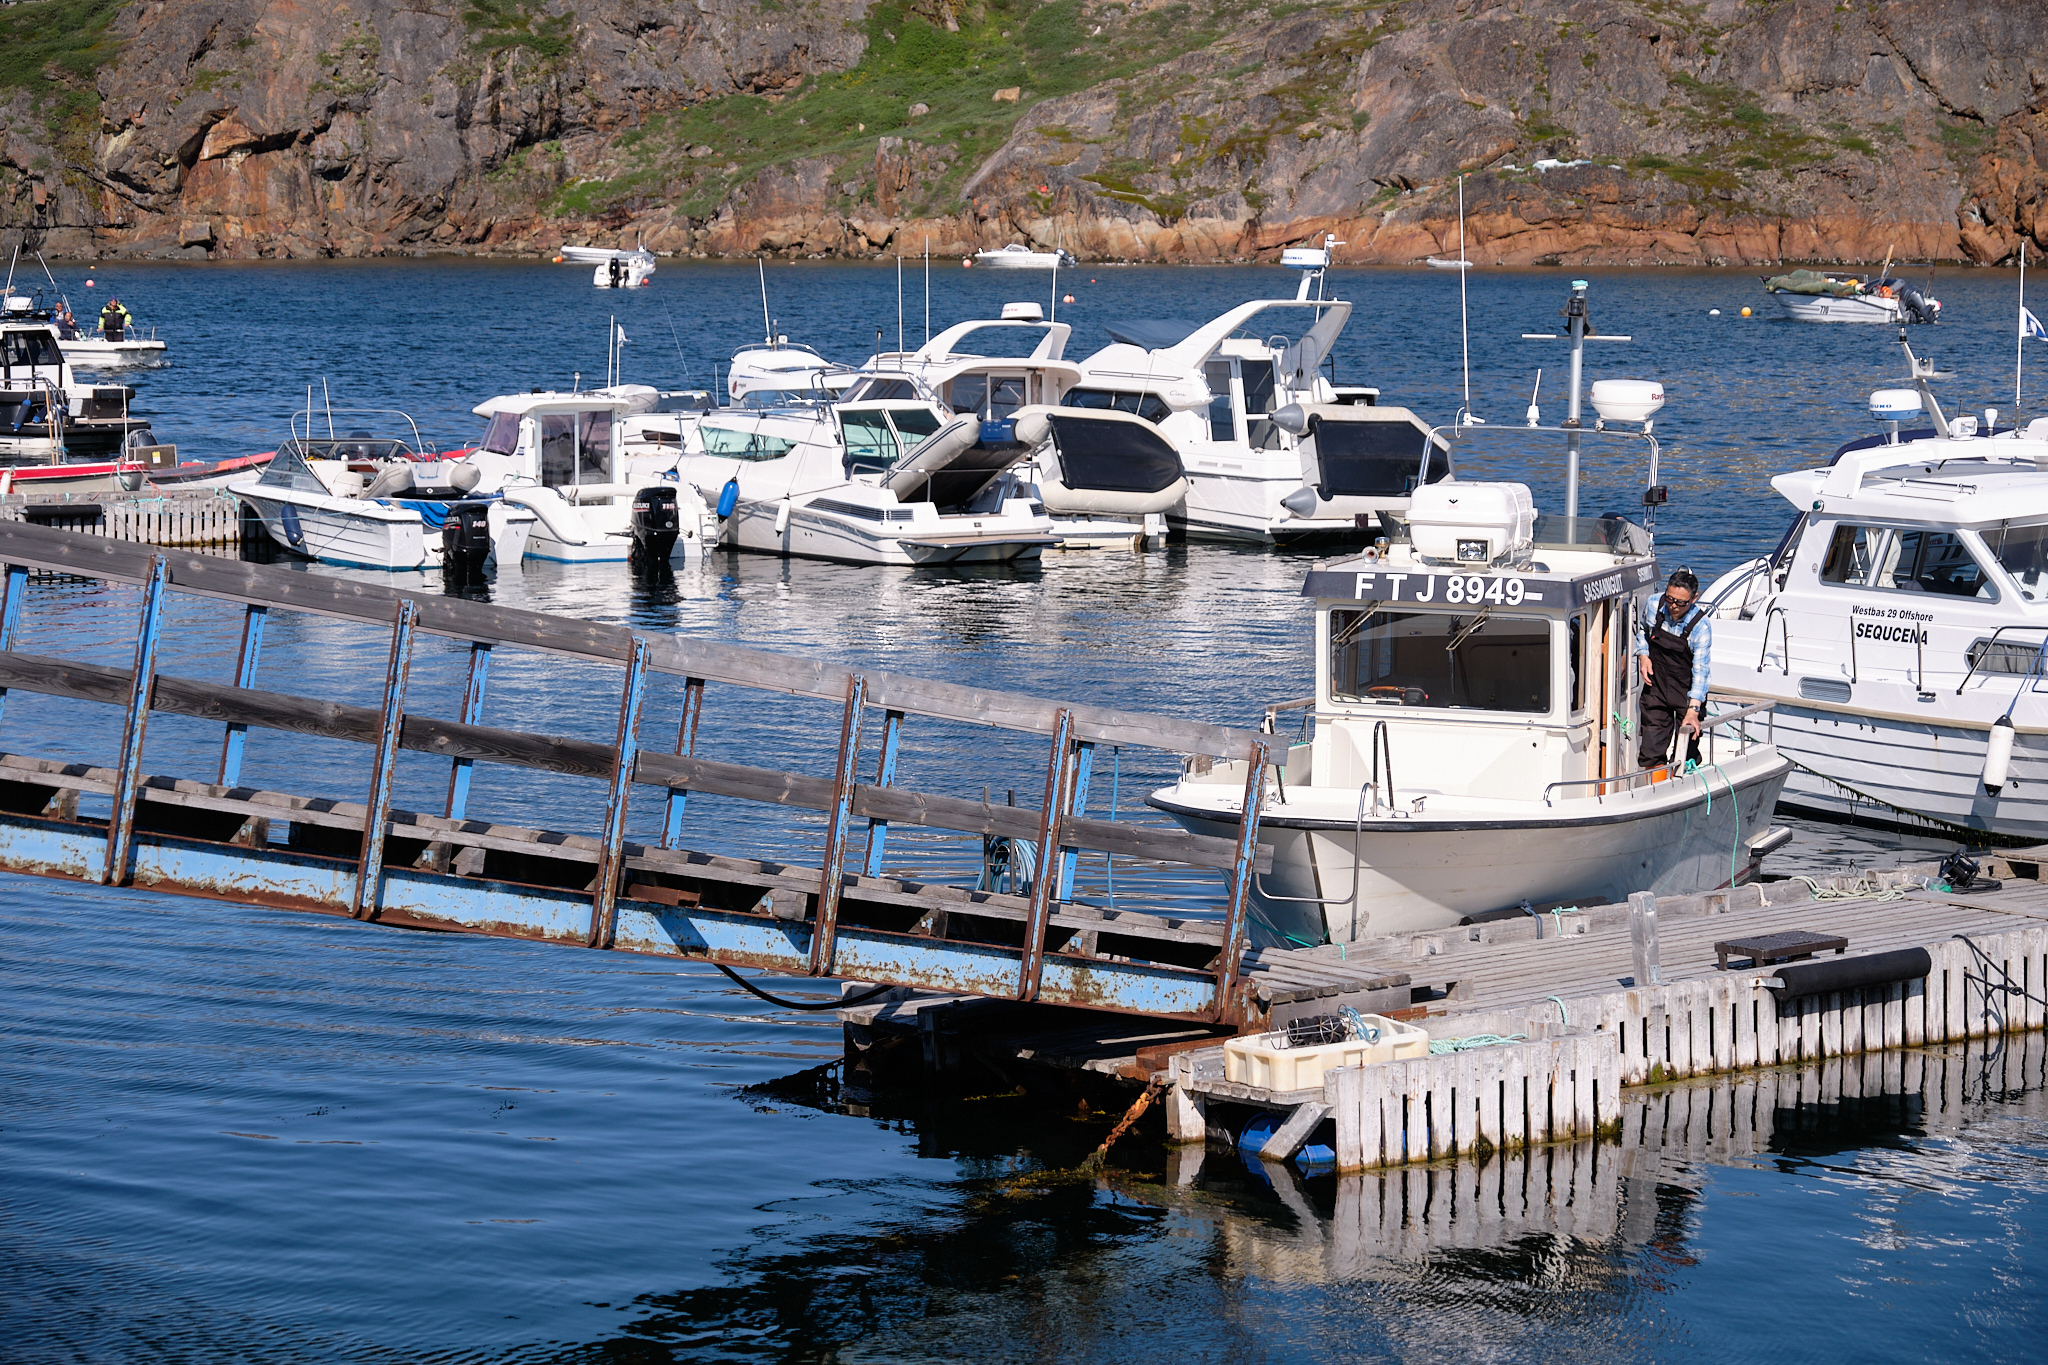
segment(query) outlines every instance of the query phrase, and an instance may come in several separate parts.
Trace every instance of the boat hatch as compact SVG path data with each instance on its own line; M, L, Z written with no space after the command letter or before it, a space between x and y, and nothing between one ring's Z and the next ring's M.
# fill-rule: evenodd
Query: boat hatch
M1121 492L1148 493L1164 490L1184 476L1183 464L1173 446L1151 429L1132 422L1093 420L1056 411L1046 414L1053 443L1059 454L1063 481L1069 487Z
M941 507L957 507L969 503L995 479L1030 453L1023 444L983 445L979 441L980 424L977 418L959 416L900 461L883 485L903 502L927 500Z
M1304 457L1311 465L1318 494L1325 502L1340 497L1407 497L1419 484L1436 484L1450 473L1449 445L1403 408L1347 407L1342 418L1314 412L1308 416Z
M1550 621L1546 618L1502 614L1488 606L1472 612L1444 612L1335 609L1331 613L1331 700L1445 709L1461 708L1544 714L1551 710Z

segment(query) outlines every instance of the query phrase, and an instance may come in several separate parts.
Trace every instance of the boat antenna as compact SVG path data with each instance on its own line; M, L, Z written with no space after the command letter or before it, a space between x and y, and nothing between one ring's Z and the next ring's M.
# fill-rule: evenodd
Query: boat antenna
M1543 371L1540 367L1536 372L1529 405L1526 416L1527 425L1533 428L1539 426L1541 419L1538 404L1538 398Z
M774 326L770 317L765 282L765 260L757 257L757 268L759 272L760 289L766 335L765 344L771 348L775 346Z
M1051 290L1049 320L1056 321L1057 317L1058 291L1057 278L1059 266L1059 260L1058 235L1056 230L1056 247L1051 274Z
M18 259L21 244L17 240L10 262L7 280L4 288L6 292L11 292L16 263Z
M929 235L924 238L924 341L928 346L931 336L931 284Z
M334 439L335 435L332 418L331 395L326 377L322 378L323 404L325 408L330 440Z
M683 349L680 344L679 334L673 320L672 313L667 307L664 299L663 308L664 314L670 328L673 342L678 354L678 358L686 380L693 382L694 378Z
M899 336L898 356L900 358L904 350L904 310L902 258L899 251L897 255L897 281ZM876 349L879 354L881 347L880 328L878 334Z
M1462 173L1458 179L1459 246L1458 256L1459 264L1461 320L1461 344L1463 360L1463 417L1471 417L1470 361L1469 350L1469 320L1467 290L1467 276L1463 182L1465 177Z
M2029 317L2025 305L2026 239L2022 237L2019 244L2019 268L2018 321L2016 346L2014 411L2016 427L2021 409L2024 345L2028 333L2027 322Z

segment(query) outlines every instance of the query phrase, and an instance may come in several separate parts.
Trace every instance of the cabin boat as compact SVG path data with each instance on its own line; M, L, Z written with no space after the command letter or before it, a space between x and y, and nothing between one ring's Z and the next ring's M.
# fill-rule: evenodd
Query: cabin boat
M726 387L731 404L770 408L786 403L802 403L838 397L859 378L854 371L830 361L808 346L790 343L785 335L773 333L761 344L742 347L734 352L728 364Z
M1047 251L1037 250L1019 243L1012 243L998 249L985 249L976 252L971 259L974 265L991 269L1028 270L1049 270L1077 265L1077 258L1063 249Z
M536 517L532 513L482 489L483 471L466 460L438 456L420 437L415 423L403 413L371 410L309 410L293 415L290 435L259 475L228 484L228 490L274 544L291 553L336 566L390 570L459 570L465 573L519 564ZM367 423L336 435L332 424ZM398 436L374 434L368 426L404 432ZM326 423L325 434L315 434L316 422Z
M1014 471L1020 485L1048 513L1060 549L1162 545L1167 529L1166 514L1183 500L1188 485L1177 452L1154 426L1155 408L1140 417L1136 399L1079 385L1080 367L1062 356L1072 328L1046 319L1036 303L1005 304L999 319L970 320L946 329L914 352L878 353L861 366L861 379L841 398L842 409L877 401L902 403L928 399L944 417L971 416L983 423L984 439L996 444L1023 443L1032 452Z
M656 257L643 247L632 250L564 246L557 260L593 266L593 286L600 288L640 288L651 284L651 278L657 269Z
M1279 947L1448 928L1469 919L1616 902L1639 890L1678 895L1725 886L1754 874L1788 764L1766 743L1709 729L1707 766L1638 769L1633 736L1642 688L1630 656L1632 623L1662 587L1647 529L1616 518L1539 517L1521 484L1454 483L1418 491L1404 532L1353 557L1316 563L1301 590L1314 604L1315 696L1268 709L1269 731L1294 709L1303 712L1299 737L1281 742L1257 835L1273 851L1273 869L1253 882L1255 939ZM1197 761L1148 801L1190 831L1221 836L1235 828L1247 784L1246 764Z
M7 295L0 302L0 463L52 463L76 457L114 454L135 437L148 444L148 421L127 412L135 390L124 385L98 385L79 381L61 345L49 310L31 295Z
M1014 473L1030 451L1007 433L990 443L978 417L947 417L930 400L866 400L835 405L818 392L810 402L719 410L699 419L677 471L682 479L723 514L725 543L745 550L856 563L903 565L980 564L1032 559L1057 542L1051 524Z
M702 497L675 477L681 450L664 445L632 450L619 437L626 416L643 402L637 393L537 391L491 398L472 410L489 421L483 439L465 457L481 471L479 491L501 495L506 503L525 508L537 519L524 549L529 558L570 563L615 562L666 563L696 559L719 539L719 524Z
M1843 446L1826 467L1778 475L1771 484L1796 512L1777 549L1729 571L1703 594L1715 614L1714 690L1734 701L1767 700L1774 708L1761 729L1795 764L1783 802L1787 810L1979 842L2048 840L2048 443L2048 419L2019 430L1943 411L1928 383L1933 371L1907 348L1913 387L1879 390L1870 403L1885 432Z
M1198 327L1164 323L1126 323L1108 328L1116 343L1082 361L1076 387L1089 395L1089 404L1142 418L1170 445L1186 474L1187 492L1167 518L1189 537L1268 545L1368 540L1374 514L1403 507L1414 489L1450 476L1449 446L1406 408L1379 406L1376 390L1339 388L1320 371L1352 311L1350 302L1323 298L1321 284L1330 257L1327 246L1283 252L1283 263L1304 272L1295 299L1249 301ZM1083 430L1089 414L1077 413L1069 427Z

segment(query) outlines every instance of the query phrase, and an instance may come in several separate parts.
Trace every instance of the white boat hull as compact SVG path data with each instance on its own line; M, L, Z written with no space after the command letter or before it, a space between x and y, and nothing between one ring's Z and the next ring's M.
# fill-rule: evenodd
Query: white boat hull
M1803 321L1896 324L1900 319L1902 309L1899 299L1874 296L1861 296L1846 298L1779 293L1772 295L1789 318Z
M99 370L152 365L162 358L168 345L159 339L141 339L112 341L96 338L80 338L71 340L60 340L59 345L66 360L76 367Z
M1333 942L1454 927L1468 916L1514 908L1523 899L1536 906L1615 904L1637 890L1672 896L1715 889L1749 873L1748 841L1766 829L1790 766L1765 747L1710 769L1617 794L1514 804L1517 811L1483 818L1456 815L1370 819L1308 819L1293 813L1309 794L1268 805L1261 818L1259 842L1274 849L1274 870L1254 880L1255 934L1283 947L1288 941ZM1235 838L1235 812L1226 820L1207 818L1174 793L1215 788L1166 788L1150 801L1192 832ZM1356 903L1352 904L1354 847L1359 870Z
M945 526L891 535L888 522L868 522L843 515L816 511L793 503L784 517L779 504L741 503L727 520L724 541L738 548L765 553L852 563L902 566L999 563L1035 559L1055 541L1051 535L1013 530L977 531L970 528L973 521L990 522L997 518L941 518Z
M400 571L442 568L441 537L438 529L430 533L420 519L377 506L348 506L354 499L279 496L283 491L243 485L234 490L236 497L260 519L267 534L280 548L334 566ZM492 565L518 564L525 555L534 523L532 515L500 503L491 508Z
M1180 505L1168 513L1168 521L1192 540L1210 540L1270 546L1296 540L1364 538L1354 518L1300 518L1281 505L1281 499L1303 487L1299 465L1290 473L1266 477L1188 469L1188 493Z

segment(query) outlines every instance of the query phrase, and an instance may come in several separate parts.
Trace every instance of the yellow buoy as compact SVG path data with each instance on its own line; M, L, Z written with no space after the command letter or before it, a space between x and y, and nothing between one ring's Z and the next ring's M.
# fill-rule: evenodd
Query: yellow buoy
M1749 317L1752 315L1750 307L1744 307L1741 311L1741 316L1745 317Z

